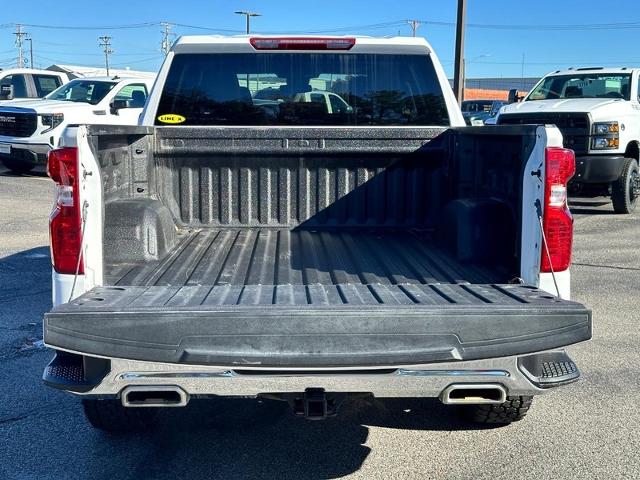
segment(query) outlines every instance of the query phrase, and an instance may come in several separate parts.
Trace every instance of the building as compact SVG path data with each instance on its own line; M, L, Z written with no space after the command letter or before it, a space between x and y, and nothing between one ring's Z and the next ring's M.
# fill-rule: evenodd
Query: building
M465 91L464 100L483 99L507 100L509 90L516 89L521 94L529 92L541 78L539 77L513 77L509 78L478 78L465 80ZM453 86L453 80L450 80L451 85Z
M106 76L106 69L101 67L78 66L74 65L54 64L46 68L49 70L56 71L68 74L70 78L87 77L93 77ZM148 78L152 75L156 75L156 72L145 72L126 69L120 69L110 68L109 71L110 76L142 78Z

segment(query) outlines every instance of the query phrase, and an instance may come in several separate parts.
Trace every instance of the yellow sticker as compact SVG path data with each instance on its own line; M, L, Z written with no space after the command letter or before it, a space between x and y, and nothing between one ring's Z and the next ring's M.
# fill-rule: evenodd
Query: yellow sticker
M164 114L157 117L160 122L172 124L177 124L185 122L186 118L183 116L175 114Z

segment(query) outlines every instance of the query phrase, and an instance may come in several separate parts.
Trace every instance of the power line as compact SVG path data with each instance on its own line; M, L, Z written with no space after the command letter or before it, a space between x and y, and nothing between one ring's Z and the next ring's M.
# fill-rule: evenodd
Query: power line
M71 25L53 25L31 24L21 24L30 28L51 29L76 30L109 30L128 29L147 28L157 26L161 24L161 22L147 22L143 23L118 25L104 26L93 26Z
M108 35L105 35L98 38L101 43L99 45L103 47L103 51L105 56L105 61L106 73L108 77L110 75L109 68L109 55L115 52L111 48L111 39L112 37Z
M640 21L633 22L618 22L583 24L490 24L468 23L466 27L471 28L502 30L592 30L615 29L640 29ZM148 28L156 26L163 26L164 22L143 22L141 23L103 26L29 24L25 23L19 24L25 27L47 29L82 30L107 30ZM306 33L326 33L350 30L376 29L397 26L406 24L405 19L386 22L352 26L336 27L313 31L306 30ZM173 25L202 30L235 33L241 32L240 30L219 28L214 27L183 24L170 22ZM452 22L417 19L414 21L427 25L455 27L456 23ZM14 23L0 24L0 28L11 28L19 25ZM275 33L299 33L289 31L287 32L272 32Z
M144 58L145 59L138 59L131 61L126 62L112 65L114 67L125 67L133 65L141 64L146 63L153 61L159 62L158 61L158 57L156 54L156 56Z
M614 22L612 23L590 24L549 24L545 25L535 24L488 24L468 23L466 27L471 28L498 30L527 30L538 31L561 30L570 30L577 31L582 30L586 31L591 30L630 29L640 29L640 22ZM422 23L439 26L448 26L452 27L457 26L455 22L432 21L420 20Z
M630 29L640 29L640 22L615 22L611 23L591 24L569 24L547 25L523 24L489 24L467 23L467 28L502 30L530 30L534 31L565 30L580 31ZM455 27L457 23L451 22L414 19L416 20L397 20L388 22L371 24L355 25L314 30L278 32L266 32L275 34L284 33L309 33L313 34L332 33L337 33L347 31L357 31L381 29L395 27L404 25L408 22L414 21L421 25L425 25Z
M90 52L58 51L40 50L38 51L47 54L66 56L90 56L88 57L102 56L103 53ZM116 55L120 56L147 56L155 51L150 49L150 50L141 51L137 52L119 53Z
M207 27L187 24L177 23L173 23L174 26L177 26L190 29L207 31L211 32L238 33L244 33L244 30L226 29L217 28L211 27Z

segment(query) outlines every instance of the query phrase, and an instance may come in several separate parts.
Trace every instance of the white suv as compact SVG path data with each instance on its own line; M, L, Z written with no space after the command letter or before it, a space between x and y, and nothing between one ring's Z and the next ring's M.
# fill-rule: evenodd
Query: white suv
M575 150L576 156L576 173L570 185L572 195L590 196L611 195L614 210L619 213L630 213L636 208L640 194L640 173L638 163L640 156L640 69L591 67L556 71L544 77L521 102L502 107L498 116L497 124L555 124L563 134L565 147Z
M107 77L84 78L73 80L57 89L42 99L27 99L5 102L0 107L0 158L7 168L17 173L24 173L46 164L47 154L50 150L58 146L60 138L65 127L71 124L116 124L135 125L144 106L155 75L150 73L148 78L129 78Z

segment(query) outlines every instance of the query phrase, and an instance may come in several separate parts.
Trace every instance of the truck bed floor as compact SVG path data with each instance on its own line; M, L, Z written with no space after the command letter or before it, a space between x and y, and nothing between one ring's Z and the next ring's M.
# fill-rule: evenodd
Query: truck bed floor
M396 232L382 231L315 231L307 230L230 228L198 230L186 232L177 247L163 261L106 266L106 284L132 286L179 286L320 285L333 286L342 284L383 285L447 283L470 283L474 284L507 283L488 268L463 264L425 239L419 233L405 230Z

